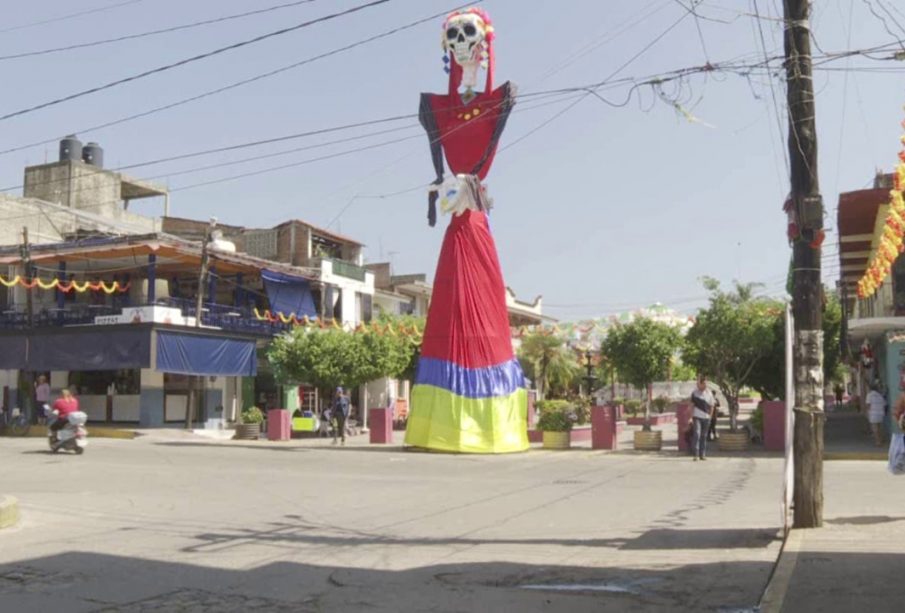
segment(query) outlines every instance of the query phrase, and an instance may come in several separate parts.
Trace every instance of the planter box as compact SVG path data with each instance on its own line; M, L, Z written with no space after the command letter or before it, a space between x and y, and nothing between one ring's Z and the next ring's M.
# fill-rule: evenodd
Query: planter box
M592 428L588 425L574 427L569 433L569 439L571 443L591 441L592 437ZM543 431L537 430L528 430L528 438L530 443L543 443Z
M658 431L647 432L641 431L636 431L634 434L634 449L645 451L659 451L662 446L662 433Z
M570 448L570 432L566 431L559 432L555 431L545 431L542 433L543 447L546 449L550 449L561 450Z
M720 434L718 441L720 451L736 452L743 451L747 451L749 447L749 437L747 432L725 432Z
M652 415L651 414L650 423L653 426L675 423L677 417L672 413L665 413ZM630 425L644 425L644 417L630 417L625 421Z
M257 440L260 436L261 428L260 424L237 424L234 438L238 440Z

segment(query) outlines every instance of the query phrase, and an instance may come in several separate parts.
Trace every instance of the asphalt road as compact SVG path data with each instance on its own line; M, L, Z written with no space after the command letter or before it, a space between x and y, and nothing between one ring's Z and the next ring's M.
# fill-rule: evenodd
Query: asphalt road
M360 445L333 449L318 443L212 443L155 436L129 441L95 439L83 457L46 454L42 439L0 439L0 492L20 498L21 524L0 532L0 611L441 611L746 611L756 605L778 553L781 459L737 457L694 463L689 458L582 450L495 456L457 456L415 453Z

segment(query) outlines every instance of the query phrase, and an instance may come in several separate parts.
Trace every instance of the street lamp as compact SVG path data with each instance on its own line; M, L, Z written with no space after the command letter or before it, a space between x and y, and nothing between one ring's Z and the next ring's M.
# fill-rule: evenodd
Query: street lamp
M585 352L585 356L586 363L585 365L587 373L583 378L587 384L587 392L589 397L592 396L594 389L594 382L598 379L593 373L593 368L594 366L592 360L593 356L591 351L588 347Z

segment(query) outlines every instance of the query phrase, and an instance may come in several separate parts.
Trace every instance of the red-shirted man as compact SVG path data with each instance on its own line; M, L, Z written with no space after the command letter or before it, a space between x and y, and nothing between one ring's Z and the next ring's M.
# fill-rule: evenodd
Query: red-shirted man
M49 428L55 432L63 428L68 422L68 416L73 413L79 411L79 402L69 389L64 388L61 393L61 397L54 402L51 408L58 414L58 419Z

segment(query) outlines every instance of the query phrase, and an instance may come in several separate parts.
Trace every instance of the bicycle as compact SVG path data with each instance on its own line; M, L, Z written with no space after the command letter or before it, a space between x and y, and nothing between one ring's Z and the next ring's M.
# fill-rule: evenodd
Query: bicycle
M0 410L0 431L4 431L8 434L14 436L25 436L29 430L29 422L27 414L18 408L8 410Z

